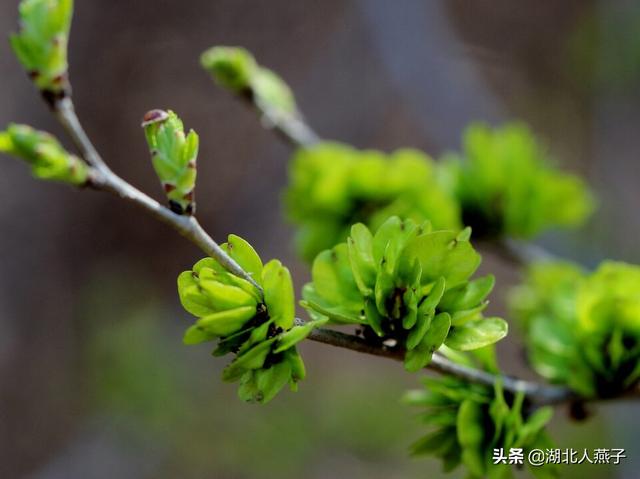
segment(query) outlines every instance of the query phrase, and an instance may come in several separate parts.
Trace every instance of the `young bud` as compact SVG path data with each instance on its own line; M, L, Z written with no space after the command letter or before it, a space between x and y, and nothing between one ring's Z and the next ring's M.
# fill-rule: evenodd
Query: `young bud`
M201 57L201 64L214 78L220 85L235 92L239 92L251 87L251 79L259 68L255 61L254 57L245 49L238 47L221 47L213 47L203 53Z
M210 48L201 55L201 64L213 77L218 84L238 94L249 94L259 109L272 115L297 114L295 100L289 87L276 73L257 64L253 56L245 49L238 47L226 47L220 46Z
M154 168L161 182L171 208L175 213L190 215L195 212L194 192L197 172L196 168L199 140L197 134L191 129L186 136L182 122L173 111L152 110L145 114L142 124L150 151Z
M6 131L0 132L0 151L22 159L30 165L35 176L41 179L60 181L76 185L82 185L86 183L88 178L89 168L82 160L66 151L53 136L47 133L35 130L29 126L11 124Z
M15 54L38 88L49 101L63 97L68 94L69 90L67 75L67 46L73 11L73 0L23 0L19 5L20 27L19 33L12 35L10 41Z

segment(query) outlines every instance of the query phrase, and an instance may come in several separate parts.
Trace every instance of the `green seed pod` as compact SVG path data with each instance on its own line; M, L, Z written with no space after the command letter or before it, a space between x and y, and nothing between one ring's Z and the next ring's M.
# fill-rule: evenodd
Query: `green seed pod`
M30 165L34 176L41 179L60 181L79 186L86 184L89 177L89 166L79 158L67 152L53 136L47 133L35 130L29 126L11 124L6 131L0 133L0 151L22 159Z
M197 172L197 158L199 142L198 135L191 129L186 136L182 122L173 111L151 110L145 114L142 124L152 158L152 164L168 199L170 208L176 213L190 215L195 212L195 188Z
M10 39L13 50L20 62L48 101L52 102L69 94L69 86L67 76L68 65L67 60L67 47L73 11L73 0L23 0L19 5L20 27L19 33L12 35Z

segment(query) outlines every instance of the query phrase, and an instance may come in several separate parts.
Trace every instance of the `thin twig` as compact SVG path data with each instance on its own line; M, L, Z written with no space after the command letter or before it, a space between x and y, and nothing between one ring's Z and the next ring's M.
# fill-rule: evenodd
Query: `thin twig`
M426 368L440 373L454 376L472 382L492 386L500 379L505 390L515 393L523 391L530 402L537 405L550 404L560 404L576 398L569 388L550 386L507 376L497 376L493 374L456 363L437 353ZM402 361L404 357L404 349L373 344L361 337L327 329L317 328L309 334L308 339L317 342L376 356ZM298 324L304 324L303 320L297 320Z
M261 118L263 125L266 128L274 131L291 146L298 148L307 148L321 141L319 135L304 121L304 117L299 110L289 113L269 108L256 100L256 96L252 90L248 89L237 95L244 100Z
M249 281L262 293L262 287L207 234L195 217L186 215L179 215L168 209L115 174L111 170L102 159L85 132L76 114L71 99L65 98L53 103L53 110L55 115L75 144L83 158L92 168L88 186L94 189L109 192L137 204L157 219L172 227L195 244L208 255L214 258L228 271Z

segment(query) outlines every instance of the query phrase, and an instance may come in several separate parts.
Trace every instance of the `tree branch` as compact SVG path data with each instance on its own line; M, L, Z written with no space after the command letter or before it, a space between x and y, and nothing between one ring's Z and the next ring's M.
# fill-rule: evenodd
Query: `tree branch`
M238 96L257 113L260 117L264 127L276 132L278 136L290 145L296 148L304 148L312 146L321 141L320 137L315 132L304 120L303 116L300 111L296 109L294 113L287 113L277 110L271 109L255 100L256 96L250 88L240 93Z
M558 404L566 402L576 398L573 392L567 388L556 386L549 386L506 376L497 376L493 374L456 363L437 353L426 368L440 373L454 376L472 382L492 386L500 379L505 390L515 393L523 392L534 405ZM333 330L318 328L309 333L308 339L314 341L333 346L371 355L402 361L405 353L403 349L373 344L360 337ZM304 324L304 321L298 319L296 324Z
M196 245L206 254L214 258L229 271L251 282L262 294L262 289L248 273L240 267L204 230L195 217L176 214L128 183L113 172L102 159L83 129L70 99L65 98L53 103L54 113L79 150L82 157L91 167L90 179L87 186L100 191L106 191L138 205L152 216L170 226ZM427 368L442 374L451 375L471 382L492 386L500 379L505 390L515 393L523 391L529 401L536 406L558 404L581 400L569 388L547 385L506 376L499 376L480 370L458 364L436 353ZM402 361L404 357L403 349L373 344L360 337L332 330L317 328L309 334L308 339L317 342L358 352ZM273 124L276 130L295 146L307 146L319 140L300 118L290 117L286 119L279 117ZM533 252L529 251L525 254L517 253L516 259L527 258ZM304 321L297 319L296 324L304 324ZM511 247L508 251L517 251Z
M53 112L75 144L84 160L92 167L88 186L94 189L109 192L123 199L133 202L145 210L157 219L172 227L182 235L194 243L208 255L214 258L228 271L249 281L262 293L262 287L207 234L194 216L178 215L128 183L114 173L110 169L102 159L84 130L78 118L70 98L66 97L53 103Z

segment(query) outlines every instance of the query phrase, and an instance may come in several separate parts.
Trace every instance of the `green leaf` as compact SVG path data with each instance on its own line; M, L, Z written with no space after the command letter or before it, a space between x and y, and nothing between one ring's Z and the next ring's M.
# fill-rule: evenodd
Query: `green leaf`
M261 278L263 266L261 259L253 247L244 239L236 235L232 234L228 236L228 242L223 245L223 247L230 256L248 273L257 281L261 281Z
M197 325L193 325L186 330L183 339L183 343L186 345L193 345L198 344L203 342L207 342L219 337L219 335L209 330L206 330Z
M355 314L351 310L337 306L335 307L325 306L309 299L310 300L301 301L300 304L311 313L315 312L322 316L331 320L332 322L342 324L362 324L366 323L366 317Z
M361 301L361 297L352 274L348 256L348 252L346 244L337 245L333 250L328 250L324 251L317 256L313 263L312 270L312 279L315 292L321 297L333 304L338 305L352 304Z
M428 454L436 454L447 446L451 439L452 433L449 429L440 429L431 433L417 441L410 446L411 454L414 456ZM453 436L455 440L455 432L453 432Z
M371 298L366 298L364 305L364 310L367 323L373 330L378 336L383 337L385 333L382 327L382 323L384 319L380 314L374 302Z
M484 476L485 464L483 455L482 446L484 439L484 420L483 409L481 405L471 400L466 400L461 403L458 413L457 422L457 427L458 441L462 449L462 460L466 467L474 474L478 476Z
M197 327L217 336L227 336L241 330L245 323L255 316L256 312L255 306L245 306L218 312L203 317L196 322Z
M473 308L483 301L493 289L495 282L495 276L489 275L466 283L456 288L449 289L443 296L438 306L442 311L465 310Z
M280 353L290 348L307 337L313 329L319 327L327 321L321 321L312 321L300 326L295 326L291 329L279 335L274 352L275 354Z
M293 347L284 351L284 357L286 361L288 361L291 366L291 379L290 384L292 389L295 390L297 382L302 380L306 377L306 373L304 364L300 356L295 347Z
M222 377L223 381L228 382L237 381L246 371L259 369L263 366L265 361L271 350L272 345L276 338L274 338L260 343L238 357L224 369Z
M421 235L409 241L405 250L405 255L412 258L416 258L420 261L422 268L422 284L427 284L436 280L443 276L449 289L467 280L476 270L480 263L481 258L468 241L461 241L456 238L456 233L448 231L439 231Z
M456 327L451 330L445 342L447 346L453 349L464 351L480 348L496 342L506 336L508 331L508 325L502 318L486 318L475 321L468 322L461 326Z
M255 373L258 377L257 384L260 393L256 400L261 403L265 404L272 400L275 396L287 383L291 376L291 366L289 362L284 361L274 365L267 369L260 370Z
M219 280L219 276L210 270L201 270L199 281L199 286L202 292L208 297L211 304L219 311L238 308L245 306L250 306L255 309L257 303L255 297L246 291L236 286L225 284Z
M410 372L415 372L425 367L430 361L434 352L442 345L449 331L450 325L450 316L446 313L442 313L435 316L432 321L429 329L418 346L413 349L406 352L404 362L405 369Z
M544 407L537 410L531 415L520 429L518 435L516 442L516 447L518 447L522 444L530 444L544 428L546 424L550 421L553 416L554 412L552 407Z
M265 301L270 318L274 320L276 326L286 329L293 327L295 316L295 301L291 276L289 270L285 267L277 260L272 260L265 265L262 274L262 281L265 297Z
M375 283L376 271L372 250L372 244L373 238L369 230L362 224L355 224L351 230L351 235L347 240L349 259L354 279L362 296L367 297L373 295L373 287Z
M405 346L407 350L411 350L418 346L424 337L430 326L433 318L433 313L419 314L417 320L417 324L409 332L406 342Z

